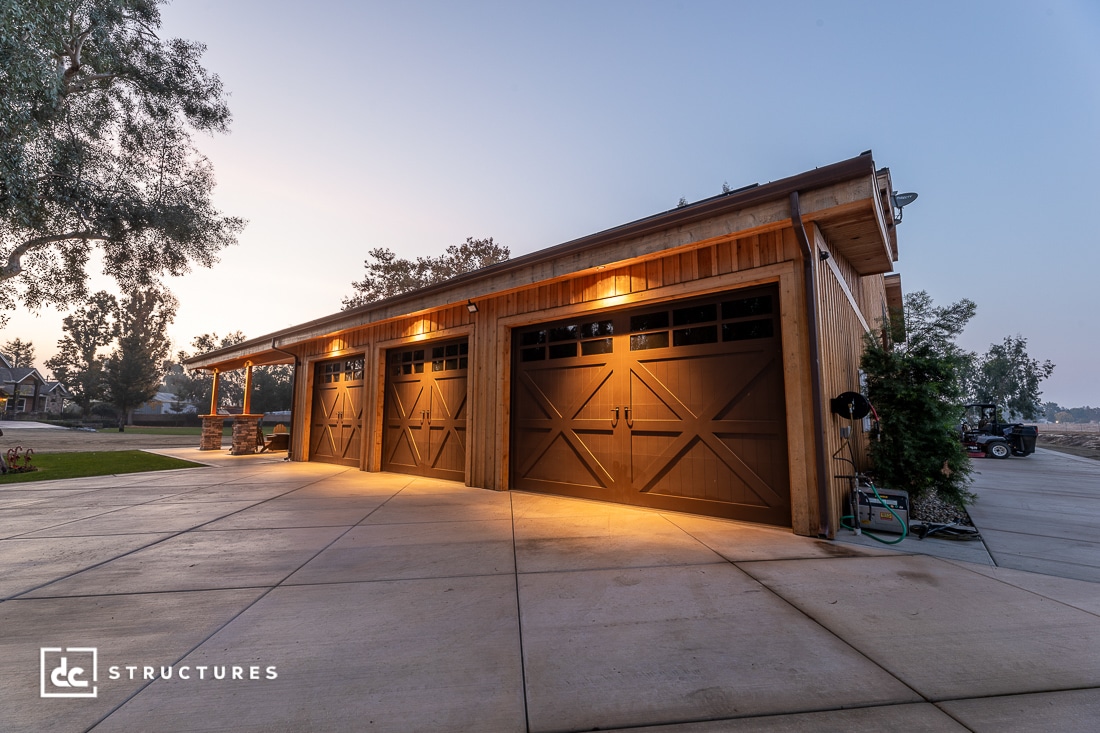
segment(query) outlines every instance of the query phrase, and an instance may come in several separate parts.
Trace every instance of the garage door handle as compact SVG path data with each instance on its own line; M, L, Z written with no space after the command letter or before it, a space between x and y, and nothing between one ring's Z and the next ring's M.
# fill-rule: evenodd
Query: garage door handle
M619 419L620 408L615 407L610 410L613 416L612 421L612 427L616 426Z
M632 408L628 406L624 408L624 412L626 421L628 427L632 427Z

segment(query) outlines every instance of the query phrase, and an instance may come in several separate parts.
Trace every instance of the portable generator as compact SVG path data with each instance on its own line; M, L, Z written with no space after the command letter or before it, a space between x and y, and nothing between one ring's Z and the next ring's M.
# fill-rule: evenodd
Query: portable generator
M858 492L858 520L861 528L902 534L903 526L907 530L909 522L909 495L907 491L878 488L878 494L882 499L876 497L874 489L868 486L860 486Z

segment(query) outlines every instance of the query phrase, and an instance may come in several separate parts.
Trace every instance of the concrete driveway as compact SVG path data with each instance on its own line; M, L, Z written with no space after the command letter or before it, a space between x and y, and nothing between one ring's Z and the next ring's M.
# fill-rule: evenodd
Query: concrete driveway
M969 512L997 566L1071 578L1100 582L1100 461L1039 449L1032 456L1021 458L975 460L974 492L979 496Z
M208 468L0 487L0 704L4 731L339 731L575 731L660 727L660 731L914 730L919 731L1093 731L1100 716L1100 594L1093 583L798 537L779 529L516 492L496 493L439 481L253 456L232 457L182 449L171 454L216 463Z

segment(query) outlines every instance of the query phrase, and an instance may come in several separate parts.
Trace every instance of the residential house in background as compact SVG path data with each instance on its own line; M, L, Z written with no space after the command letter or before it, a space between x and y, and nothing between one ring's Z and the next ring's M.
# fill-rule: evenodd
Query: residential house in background
M170 392L160 391L153 398L133 411L135 415L169 415L194 414L198 411L195 406L187 403L181 403L176 395Z
M66 405L66 401L71 400L71 394L64 384L54 381L50 381L45 384L40 395L41 407L39 411L54 415L61 415L64 411Z
M9 415L45 411L46 400L45 389L48 383L35 367L13 367L11 361L4 355L0 353L0 414Z

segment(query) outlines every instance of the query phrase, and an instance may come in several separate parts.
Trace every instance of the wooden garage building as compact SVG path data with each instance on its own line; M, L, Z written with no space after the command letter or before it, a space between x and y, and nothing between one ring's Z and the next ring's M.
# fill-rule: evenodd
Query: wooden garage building
M764 185L754 185L520 257L423 289L332 315L194 358L186 366L219 371L273 363L295 364L290 458L450 479L486 489L535 491L789 526L798 534L831 537L837 529L846 482L833 476L849 471L833 459L848 426L857 455L865 448L862 424L830 413L829 398L859 388L859 361L864 333L877 333L890 306L901 306L900 280L889 273L898 257L889 170L876 168L870 153Z

